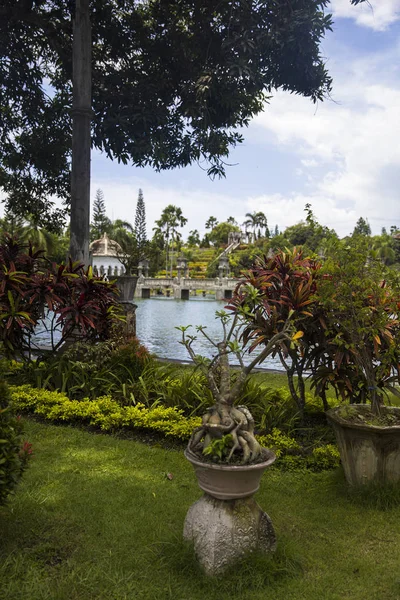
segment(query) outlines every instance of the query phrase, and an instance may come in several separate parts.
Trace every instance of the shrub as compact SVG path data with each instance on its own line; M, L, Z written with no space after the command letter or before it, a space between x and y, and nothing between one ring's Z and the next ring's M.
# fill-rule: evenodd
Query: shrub
M142 372L145 365L151 359L148 350L135 338L124 346L120 346L120 339L112 339L99 343L81 342L76 342L60 355L43 361L33 361L25 366L22 373L12 379L16 383L28 383L37 387L64 393L71 399L81 399L85 397L94 399L105 394L110 394L123 401L129 396L133 384Z
M250 410L255 420L257 430L261 432L269 432L276 428L289 432L294 429L299 420L299 412L288 389L284 387L278 388L270 388L267 383L259 383L256 378L249 378L245 389L240 401Z
M115 350L110 357L110 361L109 365L112 373L117 377L121 377L122 379L128 375L130 379L134 381L139 379L142 374L145 367L150 361L151 357L149 352L145 346L141 344L137 338L133 338L127 343Z
M140 402L149 407L159 403L168 407L175 407L181 409L185 415L190 416L203 414L205 408L213 404L212 396L204 375L199 370L167 364L148 363L145 368L142 375L134 386L134 395L135 401Z
M297 454L301 451L300 446L297 441L293 438L283 433L278 428L274 428L270 434L258 437L258 441L262 446L270 448L274 451L278 458L285 454Z
M62 393L32 388L26 384L25 386L11 386L11 392L14 405L20 410L35 413L48 420L52 421L79 422L98 427L104 431L114 431L124 427L151 430L187 441L195 427L199 426L201 421L199 417L185 418L181 410L171 407L157 406L153 408L146 408L142 403L135 406L122 406L108 395L92 400L85 398L81 400L70 400Z
M133 406L122 406L109 396L100 397L95 400L70 400L62 393L36 389L26 386L11 386L13 403L22 411L34 412L49 421L62 422L81 423L98 427L103 431L110 432L126 428L152 431L183 441L187 441L196 427L201 423L200 417L185 417L182 410L175 407L155 406L147 407L140 403ZM277 455L277 467L287 470L307 469L317 471L334 468L339 465L339 454L337 448L330 444L322 445L306 450L292 437L275 427L270 434L256 437L261 445L273 449Z
M0 381L0 506L4 503L9 495L14 489L21 477L29 458L32 453L31 445L27 442L22 443L22 425L20 419L13 414L10 404L10 393L7 386L4 381Z
M86 271L83 264L70 262L66 265L51 263L43 258L43 251L33 252L32 247L25 247L7 234L4 243L0 244L0 261L2 265L0 272L0 337L3 343L3 352L10 357L19 356L26 359L35 347L34 334L38 324L49 332L49 342L54 352L73 335L87 340L94 341L109 339L113 334L116 323L122 320L122 310L117 301L119 293L115 284L93 275L91 266Z

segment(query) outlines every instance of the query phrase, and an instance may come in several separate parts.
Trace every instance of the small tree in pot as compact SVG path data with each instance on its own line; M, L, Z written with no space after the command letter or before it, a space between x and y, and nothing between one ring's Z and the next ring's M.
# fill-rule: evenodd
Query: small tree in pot
M323 393L330 384L343 399L354 406L345 405L326 413L334 427L347 480L352 484L363 484L373 481L386 482L400 481L400 471L398 467L400 460L400 409L384 406L385 397L390 401L389 392L400 397L396 384L400 384L400 342L399 309L400 288L398 274L387 269L383 263L370 255L365 241L354 239L349 243L337 245L324 267L325 277L321 280L318 290L319 301L325 312L325 334L318 364L314 367L313 384L318 394Z
M189 450L201 456L201 454L214 456L224 462L228 463L234 460L243 464L253 463L261 460L261 448L254 435L254 420L249 410L244 406L237 405L239 401L247 379L252 370L261 363L282 344L294 344L296 339L289 314L284 322L279 320L277 310L271 315L270 324L272 334L259 353L245 365L244 357L246 350L246 343L241 343L241 334L245 324L242 318L246 311L246 306L242 301L242 307L236 308L233 316L225 311L217 311L215 316L221 320L223 336L219 342L211 339L204 326L197 326L196 330L215 348L216 354L211 361L195 353L193 345L197 338L187 333L190 326L177 327L182 333L182 339L180 343L184 345L193 361L204 372L216 404L208 410L202 419L202 425L193 432L188 445ZM238 367L232 371L230 363L230 356L236 358ZM253 296L259 293L253 288L246 286L247 293ZM224 443L214 444L215 440L221 440L225 435ZM256 349L251 346L246 352Z
M400 294L398 275L393 271L388 270L382 262L370 256L365 241L360 238L345 246L339 245L333 250L323 269L324 276L320 281L318 287L318 300L324 311L325 340L320 365L316 365L313 385L319 394L331 384L343 400L347 400L351 403L363 403L370 402L372 412L375 417L384 416L382 410L385 395L389 392L400 395L394 384L399 382L400 353L399 338L400 331L398 318Z
M250 346L250 350L261 347L258 355L245 365L246 343L241 336L247 304L243 301L240 308L232 306L233 316L222 310L216 313L222 324L223 336L220 341L214 341L202 326L197 326L197 332L215 348L216 354L211 361L195 354L193 345L197 338L188 334L188 327L180 327L182 334L181 342L187 349L193 361L206 375L215 403L203 417L201 426L194 431L185 454L194 467L200 488L206 493L189 510L185 520L184 538L193 542L199 562L208 574L218 574L245 553L255 550L267 552L275 549L276 541L274 530L270 518L261 509L252 497L258 488L262 473L276 458L272 451L261 448L254 435L254 422L250 412L246 407L238 405L246 380L252 369L263 361L280 344L296 338L289 315L286 321L281 321L276 310L272 314L270 324L274 331L265 345ZM248 284L246 291L248 297L258 297L258 291ZM236 357L238 369L230 369L230 356ZM207 455L214 459L207 462Z

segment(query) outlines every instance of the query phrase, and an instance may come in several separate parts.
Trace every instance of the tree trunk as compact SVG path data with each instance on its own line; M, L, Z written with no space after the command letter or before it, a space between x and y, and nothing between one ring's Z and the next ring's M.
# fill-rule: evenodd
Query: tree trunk
M71 197L70 242L70 256L75 261L81 261L86 265L90 265L89 248L90 205L90 163L91 141L91 29L89 7L89 0L76 0L75 17L73 23L73 80L72 137Z

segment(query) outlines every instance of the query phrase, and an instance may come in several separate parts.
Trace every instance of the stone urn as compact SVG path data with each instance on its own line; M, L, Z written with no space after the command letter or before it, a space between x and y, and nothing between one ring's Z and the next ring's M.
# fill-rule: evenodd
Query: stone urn
M261 477L266 468L274 462L277 456L270 450L266 450L266 460L259 464L247 465L212 464L203 462L187 448L184 455L194 467L199 486L204 492L203 496L190 507L185 520L184 529L184 538L194 543L194 549L198 560L205 573L212 576L222 573L246 554L256 551L265 553L276 550L276 536L270 517L262 510L252 496L259 489Z
M187 448L184 453L187 460L191 463L194 468L199 487L206 493L215 498L222 500L233 500L254 495L259 489L261 478L266 468L272 464L276 459L276 455L270 449L265 449L266 459L262 462L257 464L243 465L234 465L203 462Z
M347 482L351 485L362 485L374 482L382 484L387 483L395 483L400 481L400 426L377 426L361 423L350 422L340 416L338 407L326 412L328 421L332 424L336 437ZM369 409L369 405L352 405L360 414ZM390 407L385 407L384 410L400 415L400 408Z

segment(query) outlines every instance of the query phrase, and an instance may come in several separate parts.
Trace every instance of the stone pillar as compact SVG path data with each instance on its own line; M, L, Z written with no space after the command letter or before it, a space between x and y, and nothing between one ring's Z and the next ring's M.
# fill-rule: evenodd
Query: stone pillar
M229 269L229 261L227 257L223 254L222 254L219 259L218 272L219 270L219 277L220 281L224 276L227 276Z
M190 507L185 520L184 529L184 539L193 542L196 555L201 566L207 575L214 576L220 574L246 554L253 551L270 552L276 550L276 535L270 517L261 509L252 496L234 500L219 500L205 493L201 498Z
M146 258L142 260L142 264L144 269L146 279L147 278L149 277L149 267L150 261Z
M126 317L126 321L124 325L124 329L123 334L125 339L129 339L136 336L136 313L137 305L132 302L128 301L122 301L121 304L123 308L125 317Z

